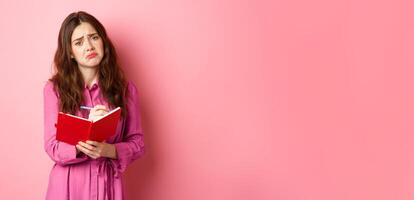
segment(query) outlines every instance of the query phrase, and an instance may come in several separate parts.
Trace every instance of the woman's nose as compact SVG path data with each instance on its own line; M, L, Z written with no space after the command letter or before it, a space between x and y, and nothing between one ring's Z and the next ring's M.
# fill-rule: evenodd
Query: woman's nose
M93 50L94 48L94 47L90 40L86 40L85 44L86 46L85 45L86 50Z

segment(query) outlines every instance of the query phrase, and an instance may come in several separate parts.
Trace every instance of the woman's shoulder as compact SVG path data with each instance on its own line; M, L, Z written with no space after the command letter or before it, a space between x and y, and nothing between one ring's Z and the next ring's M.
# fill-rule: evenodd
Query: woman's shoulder
M127 83L127 89L129 94L137 95L138 94L138 90L134 82L130 80L128 80Z
M53 94L57 96L58 96L54 86L54 84L51 80L47 80L45 84L44 85L43 90L44 94Z
M52 81L48 80L47 79L46 83L45 83L43 88L44 92L49 92L54 90L54 85Z

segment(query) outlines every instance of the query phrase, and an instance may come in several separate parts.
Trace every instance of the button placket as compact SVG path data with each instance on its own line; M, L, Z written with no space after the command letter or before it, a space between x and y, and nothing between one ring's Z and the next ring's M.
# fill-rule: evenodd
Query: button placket
M98 199L98 192L97 194L98 188L98 183L99 179L98 174L99 176L99 169L96 160L91 159L93 160L90 162L91 168L91 199ZM85 90L85 105L89 106L94 107L94 103L92 97L91 90L87 88ZM88 112L87 112L88 114L90 113ZM85 116L88 117L88 115Z

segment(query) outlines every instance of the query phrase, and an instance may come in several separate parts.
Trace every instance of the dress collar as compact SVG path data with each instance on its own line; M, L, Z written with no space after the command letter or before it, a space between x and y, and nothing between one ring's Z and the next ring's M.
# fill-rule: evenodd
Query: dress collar
M98 80L98 76L95 76L97 77L93 80L90 88L88 87L87 83L84 84L84 88L86 89L93 89L99 87Z

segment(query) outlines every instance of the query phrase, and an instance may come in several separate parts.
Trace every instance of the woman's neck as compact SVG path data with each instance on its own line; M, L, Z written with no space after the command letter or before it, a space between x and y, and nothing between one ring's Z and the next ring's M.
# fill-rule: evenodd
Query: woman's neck
M83 77L83 79L85 83L88 87L91 87L92 85L98 77L97 68L93 68L79 67L80 70Z

